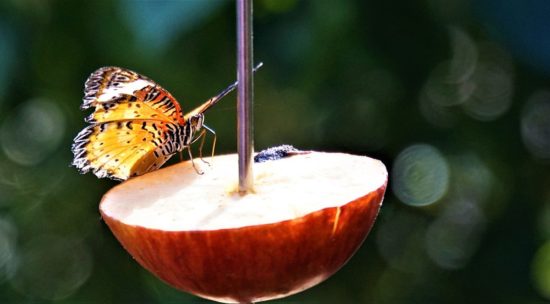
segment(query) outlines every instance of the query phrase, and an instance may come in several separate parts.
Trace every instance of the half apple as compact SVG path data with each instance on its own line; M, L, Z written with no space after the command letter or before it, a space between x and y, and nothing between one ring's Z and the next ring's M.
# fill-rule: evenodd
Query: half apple
M326 279L344 265L365 239L377 216L387 184L387 171L382 162L366 157L337 153L310 152L272 161L254 164L254 192L240 196L236 190L237 155L215 156L210 166L196 159L195 165L205 172L200 176L189 162L184 162L124 182L110 190L101 200L100 211L105 221L121 244L141 265L172 286L204 298L222 302L247 303L279 298L302 291Z

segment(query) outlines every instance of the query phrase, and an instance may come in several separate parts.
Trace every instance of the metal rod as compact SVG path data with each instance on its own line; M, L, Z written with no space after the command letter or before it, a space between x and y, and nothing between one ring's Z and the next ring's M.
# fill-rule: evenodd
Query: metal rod
M252 67L253 63L252 28L252 0L236 0L237 18L237 79L238 83L237 92L237 144L238 156L239 178L239 191L242 195L253 189L253 176L252 165L254 149L253 144L253 78Z

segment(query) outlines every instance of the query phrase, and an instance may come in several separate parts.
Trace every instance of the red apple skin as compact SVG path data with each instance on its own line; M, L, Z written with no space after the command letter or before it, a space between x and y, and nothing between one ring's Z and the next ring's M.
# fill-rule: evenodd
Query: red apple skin
M292 220L239 228L204 231L165 231L124 224L102 212L103 218L116 237L130 254L144 267L161 279L174 287L201 297L223 302L247 303L278 298L299 292L323 281L343 266L357 250L365 239L377 216L387 186L387 180L379 189L342 206L323 209Z

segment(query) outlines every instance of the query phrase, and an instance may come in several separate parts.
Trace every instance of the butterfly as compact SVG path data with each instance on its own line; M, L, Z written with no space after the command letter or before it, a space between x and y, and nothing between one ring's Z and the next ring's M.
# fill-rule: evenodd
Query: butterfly
M74 155L72 164L83 174L91 171L99 178L109 178L117 180L123 180L159 169L173 155L187 149L191 160L193 160L189 146L201 138L203 144L206 130L214 135L213 148L216 140L215 132L204 124L204 113L225 96L235 89L238 83L234 83L187 114L183 114L181 107L175 98L166 90L147 77L127 69L116 67L102 67L91 74L85 83L83 102L80 108L84 110L94 108L93 112L84 120L90 124L79 132L74 139L71 149ZM262 64L261 63L254 68L255 72ZM202 143L200 150L202 155Z

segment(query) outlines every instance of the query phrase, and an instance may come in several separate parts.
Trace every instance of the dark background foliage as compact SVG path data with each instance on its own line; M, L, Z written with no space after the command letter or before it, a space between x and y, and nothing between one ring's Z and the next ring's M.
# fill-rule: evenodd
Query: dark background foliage
M317 303L537 303L550 299L550 82L550 4L543 0L302 1L288 0L256 0L255 5L255 57L265 65L256 76L256 150L288 142L302 149L347 152L381 158L390 170L390 186L379 218L366 242L345 267L322 285L281 301ZM139 267L118 244L100 218L97 209L101 195L117 183L80 174L70 166L72 139L83 126L84 113L79 110L84 80L100 66L113 65L129 68L152 78L175 95L187 111L235 80L235 6L229 0L159 1L130 1L7 0L0 2L0 302L113 303L184 303L205 301L170 288ZM229 96L207 115L207 122L218 134L218 154L235 152L235 95Z

